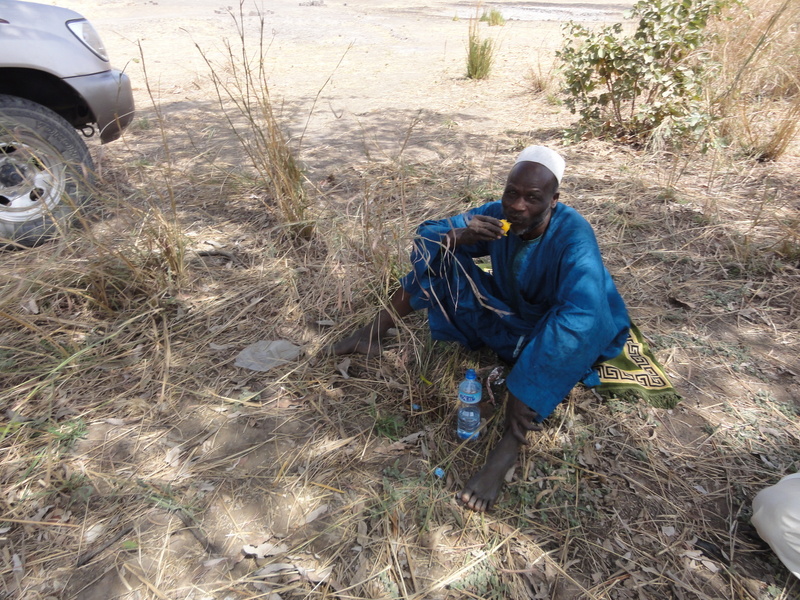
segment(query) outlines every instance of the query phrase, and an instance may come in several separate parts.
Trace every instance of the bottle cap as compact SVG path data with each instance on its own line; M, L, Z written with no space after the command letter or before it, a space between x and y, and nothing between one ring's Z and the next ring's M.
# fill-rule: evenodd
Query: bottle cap
M466 379L476 379L476 374L474 369L468 369L466 373Z
M440 467L437 467L433 472L436 477L440 479L443 479L445 475L445 471Z

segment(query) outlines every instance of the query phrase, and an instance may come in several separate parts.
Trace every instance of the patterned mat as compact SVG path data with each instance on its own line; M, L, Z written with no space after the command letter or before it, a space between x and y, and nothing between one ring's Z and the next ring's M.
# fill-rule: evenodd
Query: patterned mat
M622 352L615 358L597 365L601 383L595 390L604 398L643 399L653 406L661 408L673 408L681 399L661 366L656 359L638 328L632 323L628 339Z

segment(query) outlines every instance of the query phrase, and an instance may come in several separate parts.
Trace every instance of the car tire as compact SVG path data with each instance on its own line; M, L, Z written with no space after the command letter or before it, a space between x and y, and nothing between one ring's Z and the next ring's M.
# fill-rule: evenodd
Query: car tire
M46 107L23 98L0 94L0 245L20 247L33 247L65 232L91 197L94 168L88 148L76 130L62 117Z

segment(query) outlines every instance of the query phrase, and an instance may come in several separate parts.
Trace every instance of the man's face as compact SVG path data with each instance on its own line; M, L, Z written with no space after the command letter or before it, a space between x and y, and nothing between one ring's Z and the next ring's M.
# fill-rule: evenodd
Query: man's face
M509 174L502 198L502 204L505 217L511 224L511 230L517 235L527 239L534 239L542 234L548 225L553 209L557 204L559 193L552 193L556 186L555 176L545 167L538 163L523 161L515 165Z

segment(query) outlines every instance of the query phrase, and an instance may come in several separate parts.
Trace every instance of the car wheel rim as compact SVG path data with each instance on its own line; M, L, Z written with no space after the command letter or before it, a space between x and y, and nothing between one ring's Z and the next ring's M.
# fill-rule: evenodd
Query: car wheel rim
M13 222L25 222L49 212L60 202L65 186L66 166L56 155L55 151L51 148L23 142L0 142L0 219Z

